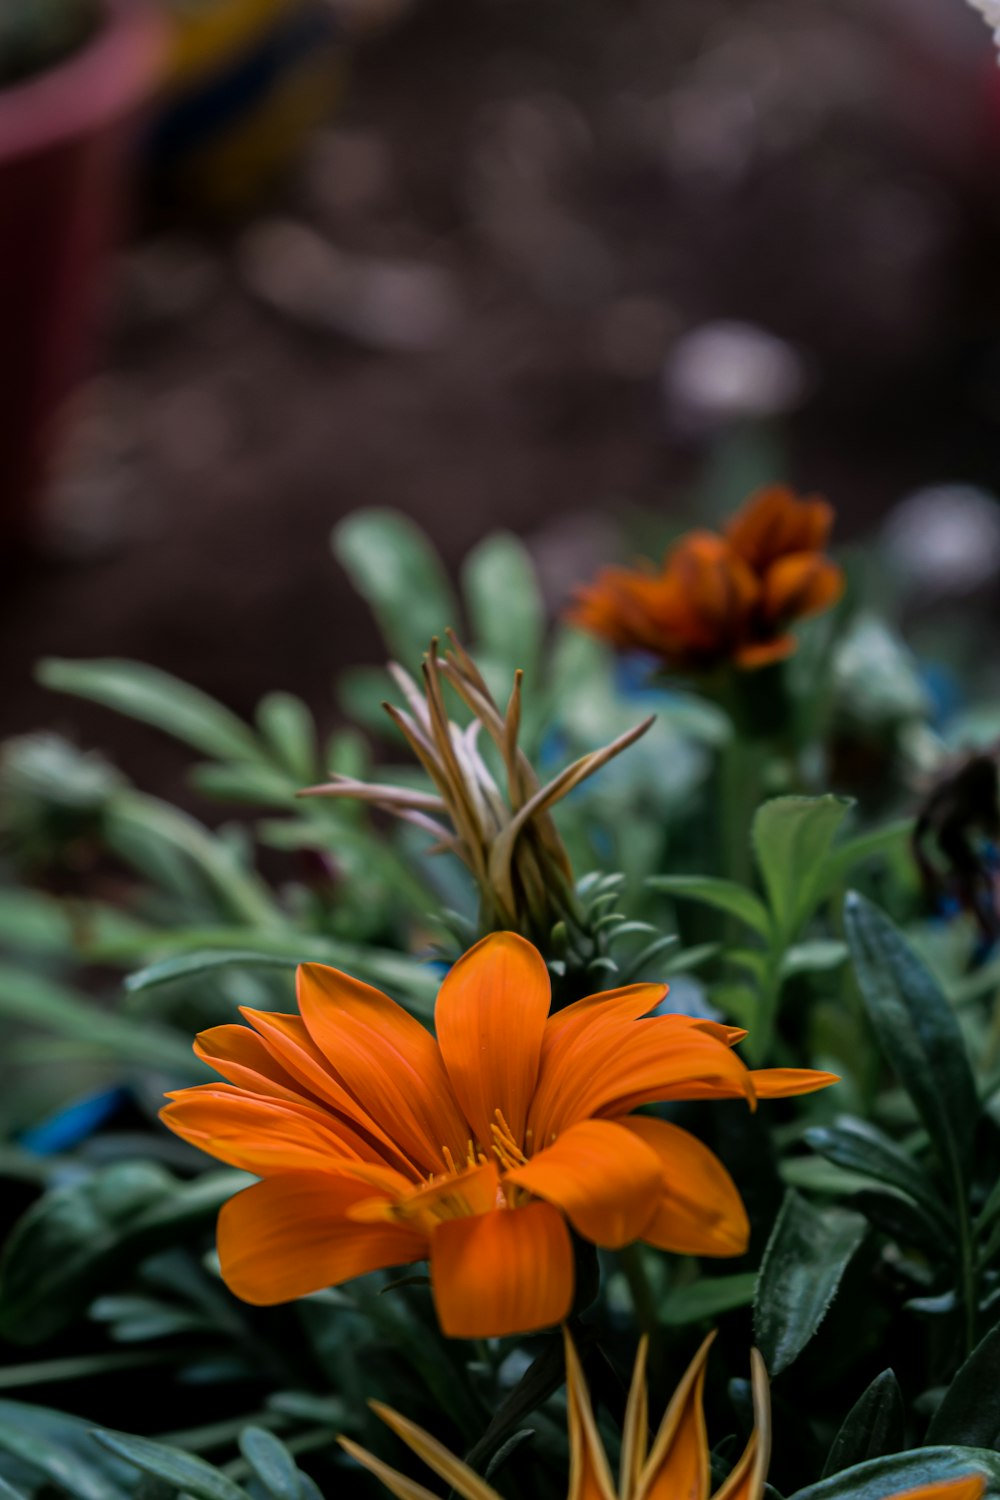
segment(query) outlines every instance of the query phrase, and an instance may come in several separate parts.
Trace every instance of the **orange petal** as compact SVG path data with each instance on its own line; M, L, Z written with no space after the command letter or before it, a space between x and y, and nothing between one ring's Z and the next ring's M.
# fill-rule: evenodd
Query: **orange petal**
M749 1239L750 1227L739 1192L722 1163L702 1142L680 1127L652 1117L633 1116L619 1123L638 1137L660 1159L660 1204L643 1231L642 1239L656 1247L677 1253L710 1256L733 1256L745 1253Z
M406 1223L428 1235L444 1220L488 1213L497 1208L499 1173L495 1163L487 1162L463 1172L448 1175L416 1190L404 1182L402 1192L395 1186L391 1203L376 1198L352 1211L354 1217L368 1221L388 1215L396 1222ZM368 1172L368 1180L375 1182L375 1178ZM388 1186L387 1179L383 1175L381 1182Z
M655 1210L661 1174L658 1156L633 1133L610 1121L588 1120L572 1126L522 1166L507 1173L504 1181L522 1187L561 1208L577 1231L590 1241L605 1248L619 1248L641 1237Z
M771 1424L769 1388L767 1371L762 1357L756 1348L751 1353L751 1362L754 1420L754 1429L742 1456L722 1486L716 1493L712 1500L761 1500L767 1475L771 1450Z
M535 1087L546 1020L550 1003L550 982L545 963L535 947L517 934L502 931L482 939L452 967L442 984L436 1004L435 1023L440 1047L455 1095L479 1142L489 1151L498 1109L502 1114L516 1143L523 1143L529 1104Z
M756 670L786 659L796 652L798 643L794 635L785 634L764 641L751 641L740 646L734 653L733 660L738 667L745 670Z
M440 1171L444 1165L443 1148L447 1146L457 1161L464 1158L470 1133L456 1105L437 1043L427 1030L403 1008L377 990L331 967L306 963L298 969L298 1005L310 1035L352 1095L367 1113L380 1122L413 1160L429 1171Z
M564 1327L568 1431L570 1448L570 1464L568 1500L615 1500L615 1491L606 1455L597 1428L583 1371L570 1335Z
M707 1357L715 1333L705 1339L672 1398L636 1487L634 1500L709 1500L709 1457L702 1399Z
M293 1171L338 1171L347 1160L376 1160L377 1154L368 1142L348 1125L318 1108L245 1092L232 1086L208 1084L170 1094L171 1102L159 1114L166 1125L183 1139L228 1164L263 1177Z
M826 546L834 519L833 508L815 495L800 500L787 486L773 485L756 491L726 526L726 536L731 546L757 571L763 571L776 559L792 552L820 552Z
M765 575L761 605L763 615L770 621L785 622L816 614L830 608L842 596L845 586L845 578L841 569L818 553L802 552L780 558L769 567Z
M893 1495L889 1500L979 1500L987 1488L985 1478L977 1473L958 1478L920 1487Z
M840 1076L818 1070L774 1068L752 1070L750 1074L757 1097L762 1099L798 1096L816 1092L840 1081Z
M245 1026L230 1024L211 1028L199 1034L193 1045L197 1056L222 1075L227 1081L253 1093L267 1095L293 1102L317 1104L316 1098L293 1077L270 1052L260 1036Z
M238 1298L256 1305L270 1305L287 1301L375 1270L423 1259L427 1253L427 1239L409 1229L387 1223L359 1224L347 1217L349 1207L372 1193L371 1185L351 1178L312 1173L297 1173L263 1181L236 1195L223 1206L218 1220L218 1248L224 1281Z
M749 1071L725 1042L701 1029L685 1017L664 1016L624 1022L615 1028L595 1025L570 1038L567 1046L555 1045L544 1057L529 1120L535 1142L546 1141L584 1118L621 1116L642 1104L672 1099L745 1096L752 1102L754 1097Z
M760 586L752 571L725 539L711 532L695 531L686 534L670 553L667 564L668 579L675 584L686 605L685 636L690 647L708 652L724 652L730 649L742 632L759 596Z
M669 993L668 985L661 983L639 983L613 990L595 993L572 1003L549 1017L544 1030L543 1052L548 1052L556 1045L566 1046L583 1032L590 1031L593 1026L604 1024L615 1025L647 1016Z
M282 1013L259 1012L243 1006L241 1012L254 1028L275 1061L312 1094L355 1125L362 1133L377 1143L385 1159L396 1167L413 1172L413 1162L376 1119L354 1098L310 1036L301 1017Z
M560 1212L545 1202L534 1201L519 1209L501 1209L474 1217L455 1219L441 1224L432 1237L430 1261L434 1298L442 1331L450 1337L493 1337L533 1331L563 1321L571 1308L574 1286L574 1261L569 1232Z

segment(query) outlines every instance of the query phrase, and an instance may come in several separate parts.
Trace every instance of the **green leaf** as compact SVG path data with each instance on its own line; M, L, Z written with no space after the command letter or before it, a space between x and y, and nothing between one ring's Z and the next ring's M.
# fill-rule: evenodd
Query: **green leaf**
M244 1429L239 1438L240 1451L267 1494L275 1500L301 1500L300 1472L293 1458L283 1443L263 1427L252 1426Z
M125 984L130 992L137 992L232 964L263 965L291 968L308 961L333 966L376 985L386 987L412 1010L424 1015L431 1014L440 981L429 964L408 955L305 933L273 934L234 928L200 928L157 934L156 946L175 951L127 977Z
M124 982L127 990L132 993L141 992L216 969L230 966L267 967L294 970L301 960L296 956L271 954L238 949L231 952L221 951L196 952L178 955L161 960L127 976Z
M840 967L848 957L847 945L839 940L827 939L818 939L795 944L786 949L780 963L779 976L782 982L802 973L826 972Z
M268 765L236 764L210 762L197 765L189 772L188 781L202 795L223 801L238 802L269 807L290 807L294 802L295 794L300 783L289 778L287 772Z
M16 1401L0 1400L0 1448L39 1472L62 1492L81 1500L126 1500L131 1491L128 1471L111 1455L102 1456L93 1446L92 1423L50 1409Z
M995 1449L1000 1443L1000 1407L995 1396L1000 1387L1000 1324L990 1330L971 1353L957 1373L928 1427L926 1442L930 1445L959 1445Z
M319 770L319 763L315 724L309 708L298 696L285 692L273 692L261 699L256 711L257 723L278 762L291 777L304 786L315 779Z
M247 1492L205 1460L149 1439L105 1430L95 1430L93 1434L95 1441L142 1471L165 1481L177 1490L198 1500L248 1500Z
M905 1443L905 1412L902 1394L897 1378L890 1368L875 1378L849 1412L830 1448L822 1476L825 1479L844 1470L878 1457L898 1452Z
M88 1179L45 1193L18 1222L7 1240L0 1269L0 1330L16 1343L29 1344L45 1340L82 1314L92 1299L120 1274L147 1256L209 1229L223 1203L251 1179L237 1171L210 1172L190 1183L182 1183L151 1161L132 1161L106 1166Z
M498 533L487 537L468 554L462 568L463 591L477 652L512 669L520 668L530 673L537 666L544 630L545 616L534 566L528 551L520 541L509 533Z
M902 1147L869 1122L843 1115L832 1126L812 1127L805 1132L805 1141L816 1151L828 1160L849 1171L861 1174L896 1188L927 1209L934 1217L943 1222L943 1207L924 1170Z
M689 1285L671 1289L659 1308L659 1319L665 1326L678 1327L704 1321L712 1321L722 1314L753 1303L758 1273L751 1271L726 1276L703 1277Z
M851 1197L852 1207L865 1216L874 1227L901 1245L914 1247L926 1253L933 1261L950 1260L954 1252L954 1245L947 1228L909 1198L891 1189L863 1188Z
M36 673L40 682L50 689L82 697L153 726L211 756L229 760L259 762L262 756L254 734L236 715L203 692L154 667L128 660L105 659L88 661L48 658L41 662Z
M795 1493L789 1500L883 1500L904 1495L908 1491L946 1482L978 1473L987 1478L986 1500L996 1500L1000 1495L1000 1455L979 1448L933 1447L874 1459L855 1467L847 1469Z
M441 636L448 626L460 626L459 609L439 558L423 531L402 513L387 509L371 509L352 513L336 526L331 537L333 551L373 611L391 655L408 669L416 669L433 636Z
M867 1224L860 1215L838 1208L818 1209L790 1188L786 1194L765 1251L758 1279L754 1308L754 1325L757 1342L773 1377L789 1366L800 1354L820 1326L836 1294L846 1268L867 1234Z
M973 1146L979 1108L977 1092L959 1026L936 978L880 909L853 891L845 902L845 928L863 1000L880 1046L923 1120L940 1159L955 1186L957 1197L962 1198Z
M479 1473L514 1433L522 1429L525 1419L561 1387L565 1379L565 1360L562 1337L553 1333L545 1339L542 1349L516 1385L500 1404L483 1435L465 1456L465 1462ZM573 1330L578 1353L582 1360L595 1336L595 1330L581 1325Z
M176 1075L180 1080L197 1076L200 1071L193 1062L189 1044L168 1029L150 1021L125 1020L92 1002L70 989L30 970L0 964L0 1015L88 1044L98 1052L132 1064Z
M659 875L650 877L647 882L649 888L677 898L700 901L737 918L766 939L771 935L771 921L767 909L755 894L735 882L714 877L678 875L674 876Z
M161 800L133 791L124 791L115 795L105 812L104 833L110 847L132 864L141 844L161 845L174 857L180 855L195 868L232 918L250 925L273 929L284 926L284 919L267 885L254 873L243 866L226 843L189 815Z
M752 842L772 913L779 932L787 940L793 936L818 904L823 868L834 838L853 803L851 799L828 795L815 798L792 796L775 798L763 804L755 815L752 827Z
M914 819L897 820L882 827L840 842L828 855L814 887L817 903L826 898L843 882L854 867L875 856L893 852L907 845L914 826Z

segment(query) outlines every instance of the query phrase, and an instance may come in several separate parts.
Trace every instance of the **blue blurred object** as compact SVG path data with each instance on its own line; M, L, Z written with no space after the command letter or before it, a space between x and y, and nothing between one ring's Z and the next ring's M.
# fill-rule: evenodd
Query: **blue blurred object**
M126 1088L117 1087L85 1096L59 1110L38 1125L24 1132L18 1143L29 1153L39 1156L58 1155L80 1144L94 1134L123 1107L129 1097Z
M941 729L965 706L965 696L959 678L950 668L940 662L923 659L918 663L918 678L929 700L931 723L934 728Z

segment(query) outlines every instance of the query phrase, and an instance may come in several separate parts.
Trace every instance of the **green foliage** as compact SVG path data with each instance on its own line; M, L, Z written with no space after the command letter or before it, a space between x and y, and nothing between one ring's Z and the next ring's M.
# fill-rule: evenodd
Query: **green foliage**
M848 1265L863 1243L868 1226L859 1214L837 1208L817 1209L796 1192L788 1190L764 1254L754 1299L754 1326L757 1343L773 1376L791 1365L817 1331L829 1310Z
M798 658L727 691L708 681L689 691L619 675L608 647L548 620L528 549L503 532L480 541L452 579L428 538L406 516L381 510L348 517L333 532L334 553L374 613L390 656L417 671L432 635L456 628L500 704L524 671L522 739L543 781L654 712L655 728L555 809L577 882L567 917L539 935L558 1007L605 988L670 981L669 1007L747 1026L741 1053L753 1065L832 1068L843 1082L809 1098L691 1101L664 1100L665 1115L718 1153L743 1197L751 1229L746 1254L731 1260L665 1254L643 1243L601 1251L576 1236L573 1332L612 1457L640 1330L649 1333L650 1409L656 1420L701 1335L720 1327L705 1388L719 1483L748 1424L747 1352L756 1338L775 1385L773 1484L795 1500L880 1500L918 1485L978 1470L999 1500L1000 1088L996 959L977 967L966 926L925 920L907 850L911 829L892 799L866 798L863 823L849 796L821 794L826 732L890 731L896 753L925 710L908 677L883 716L864 663L906 665L890 626L807 627ZM53 736L27 736L0 749L0 1016L10 1024L9 1084L0 1103L0 1169L13 1205L0 1274L0 1389L50 1403L0 1400L0 1500L171 1500L306 1500L376 1492L335 1446L342 1431L396 1465L401 1448L366 1409L367 1398L389 1403L523 1500L565 1500L568 1462L561 1332L470 1342L440 1336L425 1267L386 1269L277 1309L240 1304L222 1284L212 1238L218 1207L247 1181L163 1134L154 1120L165 1089L210 1077L190 1049L195 1030L240 1019L240 1007L291 1011L298 963L327 963L385 990L430 1027L442 966L481 935L466 873L431 854L423 831L390 829L364 806L298 795L328 774L422 787L419 770L390 766L365 737L374 730L398 754L379 703L396 689L383 667L352 668L335 688L354 724L334 728L292 693L268 692L245 719L203 691L137 662L51 660L38 673L49 688L126 715L192 751L194 793L228 806L218 827L137 788L105 761ZM93 1133L60 1135L64 1106L108 1090L119 1113ZM861 881L904 926L863 895L841 900L847 880ZM495 775L496 746L476 747Z

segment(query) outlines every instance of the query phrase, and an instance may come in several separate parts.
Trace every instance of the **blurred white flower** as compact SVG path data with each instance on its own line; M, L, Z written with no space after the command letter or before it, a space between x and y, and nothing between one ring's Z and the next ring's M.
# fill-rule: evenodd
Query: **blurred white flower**
M971 5L983 15L987 22L993 28L995 40L1000 47L1000 0L970 0Z

